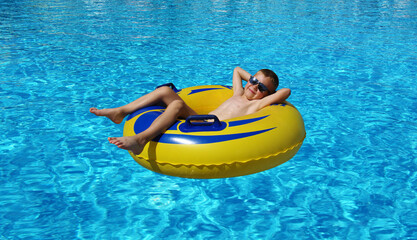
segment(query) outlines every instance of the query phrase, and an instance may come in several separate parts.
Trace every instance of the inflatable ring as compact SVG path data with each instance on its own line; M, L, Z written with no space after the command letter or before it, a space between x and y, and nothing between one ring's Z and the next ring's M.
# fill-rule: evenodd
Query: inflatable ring
M148 143L141 154L137 155L130 153L134 160L147 169L163 174L188 178L221 178L241 176L260 172L277 166L291 159L299 150L306 135L303 120L297 109L289 101L281 104L268 106L253 114L220 122L214 115L204 115L215 109L234 94L230 87L217 85L191 87L177 90L172 86L189 106L201 115L192 116L184 120L179 120L165 132ZM127 117L124 127L124 136L131 136L141 132L150 126L153 121L164 111L164 107L152 106L138 110Z

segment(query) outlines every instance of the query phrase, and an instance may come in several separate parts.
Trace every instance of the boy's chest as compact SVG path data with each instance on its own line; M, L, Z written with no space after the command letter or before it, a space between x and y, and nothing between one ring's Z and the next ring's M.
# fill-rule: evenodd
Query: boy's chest
M223 110L229 111L232 112L245 112L245 113L249 110L250 112L250 109L255 108L256 104L257 101L255 100L250 101L241 97L233 97L229 99L223 104L224 106Z

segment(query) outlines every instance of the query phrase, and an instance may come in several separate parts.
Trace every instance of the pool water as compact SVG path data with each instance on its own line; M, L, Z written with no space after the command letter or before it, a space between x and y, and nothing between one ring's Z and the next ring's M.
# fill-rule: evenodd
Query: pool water
M0 133L0 239L417 239L417 48L417 2L412 0L323 1L190 1L133 1L78 0L74 1L0 0ZM288 162L271 170L243 177L207 180L185 179L161 175L142 168L128 154L107 142L108 136L122 136L122 125L115 125L105 118L95 117L87 111L91 107L107 108L125 104L150 91L162 83L173 82L180 88L205 84L231 84L232 71L238 65L254 74L259 68L271 68L280 75L281 86L293 89L289 101L299 109L305 121L307 137L298 154Z

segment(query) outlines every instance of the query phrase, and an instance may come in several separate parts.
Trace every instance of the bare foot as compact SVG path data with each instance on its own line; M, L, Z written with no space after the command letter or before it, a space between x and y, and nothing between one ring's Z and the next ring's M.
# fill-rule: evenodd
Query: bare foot
M103 109L100 110L96 108L90 108L90 112L96 115L97 116L104 116L108 118L112 121L117 124L120 124L123 120L126 115L126 114L123 113L119 108Z
M135 154L136 155L140 154L143 150L144 146L145 146L146 142L144 142L140 141L137 137L133 136L127 136L125 137L109 137L108 140L111 143L122 149L128 150Z

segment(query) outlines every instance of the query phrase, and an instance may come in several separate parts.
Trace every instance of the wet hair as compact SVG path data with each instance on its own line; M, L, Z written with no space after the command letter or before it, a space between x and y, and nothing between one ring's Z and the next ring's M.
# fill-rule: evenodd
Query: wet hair
M272 79L270 80L272 80L276 90L277 86L278 88L279 83L279 79L277 75L271 70L267 69L262 69L258 71L262 72L265 77L268 77Z

